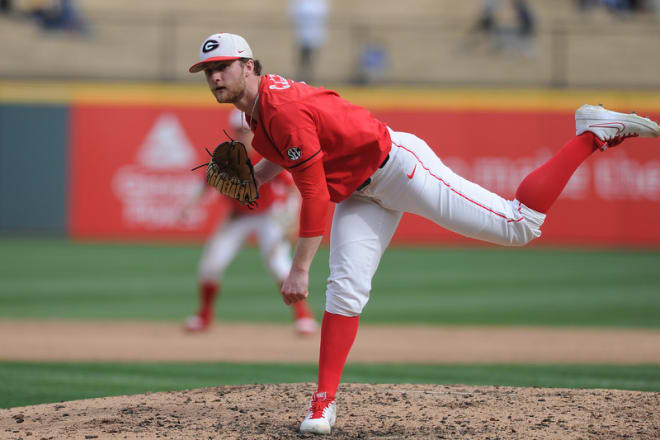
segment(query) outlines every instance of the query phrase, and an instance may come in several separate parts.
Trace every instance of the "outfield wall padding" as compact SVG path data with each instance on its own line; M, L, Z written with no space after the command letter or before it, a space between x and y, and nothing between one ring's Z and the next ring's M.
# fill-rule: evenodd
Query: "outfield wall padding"
M226 213L226 204L211 192L183 222L180 217L181 208L202 183L203 169L193 173L189 169L208 160L204 148L212 148L223 139L230 107L216 104L204 86L143 84L73 84L0 82L0 229L7 231L31 230L62 231L77 239L164 240L203 240ZM585 102L602 103L621 111L636 110L660 119L660 92L634 92L565 90L379 89L360 88L339 91L350 100L364 106L396 130L411 132L424 139L454 171L505 197L513 197L520 180L575 135L574 110ZM660 140L634 139L605 153L596 152L578 170L555 205L551 209L538 245L660 246ZM393 240L394 244L477 244L413 215L405 215Z
M201 206L194 222L186 225L176 224L177 214L194 189L203 172L191 173L190 168L207 160L203 147L212 147L222 140L228 113L227 107L209 108L166 108L131 106L80 105L75 108L72 121L73 139L71 233L77 237L107 237L128 238L153 237L177 238L204 237L212 226L214 203ZM523 177L543 162L575 134L573 112L522 111L398 110L379 109L374 114L397 130L412 132L425 139L444 161L458 173L501 195L511 198ZM604 153L597 152L582 165L551 210L543 231L543 243L623 245L639 245L660 244L660 151L657 140L632 139L623 146ZM393 243L432 244L464 242L463 238L414 215L405 215Z
M0 103L0 230L7 232L65 234L68 229L68 180L69 158L68 152L69 128L69 105L4 104Z

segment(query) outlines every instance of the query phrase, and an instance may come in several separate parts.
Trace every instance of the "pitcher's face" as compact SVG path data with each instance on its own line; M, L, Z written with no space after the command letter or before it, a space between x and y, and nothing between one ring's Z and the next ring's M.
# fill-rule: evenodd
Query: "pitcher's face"
M221 61L209 64L204 70L209 87L219 103L236 103L243 97L246 88L245 71L245 66L238 60L233 60L229 61Z

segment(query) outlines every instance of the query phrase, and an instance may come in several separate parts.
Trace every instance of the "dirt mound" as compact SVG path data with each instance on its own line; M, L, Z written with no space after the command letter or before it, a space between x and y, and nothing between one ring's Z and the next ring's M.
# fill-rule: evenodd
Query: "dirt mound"
M660 439L660 393L626 391L423 385L382 385L346 384L341 386L338 401L338 417L332 439L411 439L445 438L494 439L548 439L613 438ZM89 439L138 439L166 438L191 439L293 439L314 437L298 434L298 427L314 384L293 384L225 386L195 390L93 399L0 410L0 437L8 439L55 439L66 438Z

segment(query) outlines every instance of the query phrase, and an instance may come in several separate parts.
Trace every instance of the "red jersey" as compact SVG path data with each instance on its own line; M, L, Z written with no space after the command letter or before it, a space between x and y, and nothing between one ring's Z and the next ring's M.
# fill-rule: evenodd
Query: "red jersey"
M243 205L237 200L230 198L232 212L238 215L248 215L261 214L267 211L275 202L283 202L287 199L290 189L293 184L291 177L286 172L282 172L272 180L264 184L259 187L259 197L255 209L249 209L248 205Z
M342 99L336 92L289 80L277 75L266 75L261 77L258 100L258 120L251 123L254 136L252 143L255 150L268 160L277 164L291 172L303 198L301 213L301 236L319 235L323 233L326 217L322 218L323 210L318 201L325 197L319 191L319 185L331 201L338 203L350 196L361 184L375 172L391 150L391 140L386 125L375 118L365 109ZM323 165L311 174L304 171L319 162Z

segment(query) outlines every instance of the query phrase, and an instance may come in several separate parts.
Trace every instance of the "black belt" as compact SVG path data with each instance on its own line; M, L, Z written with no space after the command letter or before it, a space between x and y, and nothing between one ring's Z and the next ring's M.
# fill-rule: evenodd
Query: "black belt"
M359 191L363 189L370 184L372 180L371 177L367 178L356 190ZM380 165L379 168L383 168L385 166L389 159L389 153Z

